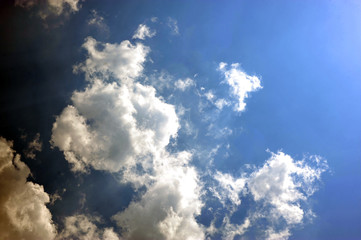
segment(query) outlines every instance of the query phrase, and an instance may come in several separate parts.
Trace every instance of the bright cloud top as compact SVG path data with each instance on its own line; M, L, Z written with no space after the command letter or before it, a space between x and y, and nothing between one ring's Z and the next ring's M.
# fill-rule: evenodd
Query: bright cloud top
M221 62L218 69L224 74L225 82L230 86L232 95L237 99L237 103L233 110L240 112L244 111L246 106L245 99L249 97L249 93L256 91L262 88L261 83L258 77L248 75L240 69L238 63L231 64L230 68L225 62Z
M86 79L89 81L99 78L104 80L113 77L124 82L125 80L131 81L137 77L139 77L143 70L143 64L150 49L142 44L140 42L133 46L127 39L118 44L102 43L97 42L93 37L87 37L82 47L88 51L88 57L84 63L79 64L74 67L74 72L84 72L86 75ZM102 47L102 50L98 50L98 47Z

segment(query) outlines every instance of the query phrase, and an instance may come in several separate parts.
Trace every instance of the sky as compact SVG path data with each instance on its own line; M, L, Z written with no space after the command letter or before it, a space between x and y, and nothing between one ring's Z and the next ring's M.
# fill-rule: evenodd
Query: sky
M126 240L141 239L198 240L237 239L352 240L361 239L361 58L361 3L355 0L289 1L244 0L240 1L172 1L16 0L0 2L0 16L0 240Z

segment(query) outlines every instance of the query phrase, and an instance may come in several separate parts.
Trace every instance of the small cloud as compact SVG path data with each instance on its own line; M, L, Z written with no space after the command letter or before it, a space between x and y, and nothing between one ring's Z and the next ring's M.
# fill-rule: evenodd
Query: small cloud
M183 91L184 91L188 88L195 85L195 83L192 79L188 78L187 78L183 80L181 79L177 80L175 83L175 87L180 90Z
M26 158L35 159L36 155L36 152L41 152L42 150L42 142L40 140L40 135L41 134L37 133L32 141L28 143L27 149L24 152L24 154Z
M213 102L214 98L215 100L215 96L213 92L214 91L209 90L211 91L206 92L204 95L207 99L208 100L212 102Z
M179 35L179 29L177 20L174 19L170 17L169 16L167 24L168 26L171 30L173 35Z
M227 64L222 61L219 65L218 70L224 74L225 82L229 85L231 90L231 94L237 99L237 103L233 110L240 112L244 111L246 106L245 99L249 97L249 93L256 91L262 88L260 80L257 76L252 76L248 75L243 71L239 67L239 63L232 64L227 70Z
M149 27L144 24L140 24L134 34L132 38L135 39L139 39L143 40L147 37L151 38L155 36L156 35L156 31L151 30Z
M151 20L151 22L155 23L156 21L157 23L158 19L157 17L153 17L149 20Z
M101 16L99 14L96 10L92 10L91 12L91 16L88 20L88 25L95 28L99 33L100 34L103 36L109 37L110 33L109 27L108 26L105 22L104 18Z
M230 106L231 104L230 102L225 99L221 98L223 99L216 99L218 100L214 103L216 107L220 110L222 110L224 106Z

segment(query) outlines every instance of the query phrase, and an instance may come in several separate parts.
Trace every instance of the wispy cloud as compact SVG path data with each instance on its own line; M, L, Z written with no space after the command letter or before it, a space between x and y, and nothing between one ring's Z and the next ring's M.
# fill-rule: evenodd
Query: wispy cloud
M181 91L184 91L192 86L195 86L195 84L194 80L190 79L191 78L187 78L183 80L182 79L178 79L175 83L175 87Z
M167 23L168 27L171 29L171 33L174 35L178 35L180 34L177 20L170 17L169 16Z

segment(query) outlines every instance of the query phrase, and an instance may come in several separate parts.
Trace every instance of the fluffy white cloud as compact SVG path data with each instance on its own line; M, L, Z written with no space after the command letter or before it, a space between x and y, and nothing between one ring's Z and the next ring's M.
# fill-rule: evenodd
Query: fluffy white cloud
M65 218L64 228L57 237L58 240L68 239L87 240L120 240L120 237L114 232L112 228L98 228L97 224L102 223L101 219L98 217L89 216L81 214L77 215L70 216Z
M66 159L72 166L73 171L86 172L88 168L122 173L122 181L132 183L135 187L145 186L147 190L141 197L139 201L132 202L128 208L113 217L122 230L122 234L128 239L200 239L204 238L203 230L196 221L195 217L200 214L202 203L200 199L200 186L197 173L189 163L191 156L190 152L168 153L166 147L172 137L176 137L179 127L179 121L174 106L166 103L162 98L156 96L156 91L153 87L140 84L135 81L137 77L141 76L145 59L149 49L141 44L134 46L127 40L119 44L101 44L102 49L98 51L96 39L87 38L84 45L89 54L85 62L76 66L75 70L84 72L90 84L82 91L75 91L72 96L72 104L64 109L54 122L51 142L53 146L63 151ZM70 218L71 222L69 226L81 221L90 229L95 229L87 220Z
M134 166L137 158L145 157L149 154L155 154L169 144L170 137L175 136L179 127L178 120L173 106L165 103L155 96L154 88L136 83L131 89L126 85L120 86L116 83L106 83L96 80L82 92L74 92L72 98L73 106L68 106L56 120L53 127L52 144L63 151L66 158L72 165L72 171L86 171L86 166L91 166L95 169L117 172L124 166Z
M50 212L47 208L45 204L49 202L49 196L44 190L42 186L27 181L30 171L28 167L20 159L20 155L15 154L14 150L12 150L12 142L7 141L0 136L0 223L0 239L13 239L36 240L50 240L55 238L56 233L56 229L52 221L52 217Z
M140 24L134 34L132 38L135 39L139 39L143 40L148 37L149 38L151 38L155 36L156 35L156 31L152 30L147 26L144 24Z
M184 91L188 88L195 85L195 83L192 79L188 78L187 78L183 80L181 79L177 80L175 83L175 87L180 90L183 91Z
M228 174L223 174L218 171L214 178L219 182L219 188L218 192L213 187L211 190L224 204L227 199L236 207L241 205L240 198L247 197L250 193L256 204L249 209L249 216L245 219L250 222L247 227L257 224L260 219L264 219L268 222L264 230L263 235L268 239L287 239L290 235L291 228L298 224L302 223L305 217L305 210L300 203L307 201L308 197L313 194L316 189L315 182L320 179L321 175L327 168L326 162L318 156L313 156L307 159L296 161L289 156L281 152L273 153L271 158L260 168L248 175L244 174L241 178L235 179ZM224 230L228 235L235 225L226 220L233 214L235 208L231 208L230 213L225 217L224 224ZM285 224L280 224L283 220Z
M122 228L125 239L190 239L204 239L204 235L203 230L196 221L195 216L200 214L202 203L200 199L200 187L198 178L195 169L187 164L192 156L187 152L182 152L174 156L164 154L155 160L154 169L154 184L149 185L147 191L142 197L140 201L132 202L126 210L117 214L113 218Z
M250 92L256 91L262 88L261 83L258 77L248 75L240 69L238 63L232 64L228 69L226 63L221 62L218 69L223 73L225 78L225 82L231 87L231 92L237 99L237 103L234 110L239 112L244 111L246 106L245 99L248 98Z
M150 49L140 43L133 45L127 40L123 41L119 44L101 43L97 42L93 37L87 37L83 46L88 52L88 56L85 62L77 65L74 67L74 71L77 72L81 71L85 73L88 81L100 78L101 79L109 79L109 77L114 77L123 82L133 80L140 75L143 70L143 64ZM102 49L98 50L100 46Z

